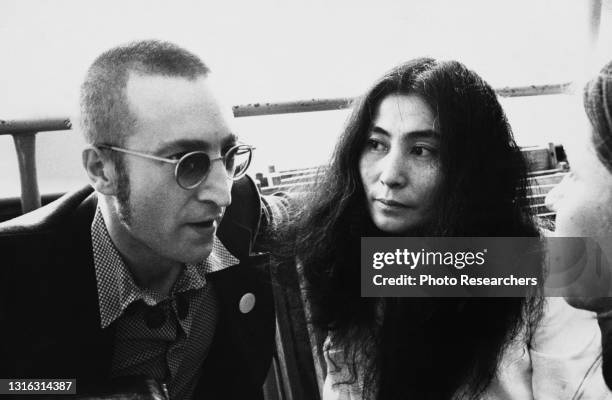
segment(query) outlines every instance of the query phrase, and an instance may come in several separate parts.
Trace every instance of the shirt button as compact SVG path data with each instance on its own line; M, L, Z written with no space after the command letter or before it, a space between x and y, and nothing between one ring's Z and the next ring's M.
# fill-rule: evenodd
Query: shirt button
M255 295L252 293L245 293L240 300L239 304L239 308L242 313L245 314L249 313L254 307L256 300Z

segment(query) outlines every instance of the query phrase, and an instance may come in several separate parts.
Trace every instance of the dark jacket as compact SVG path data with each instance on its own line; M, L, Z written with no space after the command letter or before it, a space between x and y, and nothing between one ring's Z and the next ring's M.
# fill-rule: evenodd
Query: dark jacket
M598 319L599 326L601 330L602 350L602 369L604 380L609 389L612 390L612 315L609 313L605 313L605 315L599 316Z
M114 324L101 330L97 288L93 259L90 230L97 202L95 194L89 187L67 195L40 209L0 225L0 378L76 378L78 393L105 385L110 372L114 341ZM209 354L204 362L194 398L217 399L254 399L262 397L262 386L271 363L275 331L273 298L266 255L252 255L251 251L260 222L261 200L251 179L242 178L232 189L233 204L227 209L217 235L229 251L239 259L241 263L207 275L219 298L220 318ZM242 296L249 292L255 294L256 302L252 311L246 314L241 313L238 306Z

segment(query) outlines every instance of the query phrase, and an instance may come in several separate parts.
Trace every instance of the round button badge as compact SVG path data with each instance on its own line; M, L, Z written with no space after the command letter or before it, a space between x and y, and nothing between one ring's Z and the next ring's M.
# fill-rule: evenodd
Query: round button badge
M249 313L254 307L256 300L255 295L252 293L246 293L241 298L239 303L239 307L240 311L244 314Z

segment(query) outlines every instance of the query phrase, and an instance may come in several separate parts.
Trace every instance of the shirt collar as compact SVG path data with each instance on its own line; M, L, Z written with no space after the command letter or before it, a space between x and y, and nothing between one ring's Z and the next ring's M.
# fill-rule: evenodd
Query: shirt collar
M112 242L99 208L97 208L91 227L91 234L101 320L101 327L105 328L121 316L127 307L135 301L141 300L152 307L165 299L156 292L138 287L118 251ZM215 235L211 253L208 258L197 264L187 264L179 276L172 290L172 294L203 288L206 283L206 274L218 271L239 263L238 259L230 253Z

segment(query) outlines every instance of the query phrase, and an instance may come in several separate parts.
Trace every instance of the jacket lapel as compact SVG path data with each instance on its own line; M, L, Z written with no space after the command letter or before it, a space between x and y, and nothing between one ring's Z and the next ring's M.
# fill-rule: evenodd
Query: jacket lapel
M75 338L79 343L80 347L84 349L79 364L87 367L88 371L87 375L94 377L108 376L110 375L114 341L114 325L101 330L97 283L93 261L93 254L91 234L91 226L97 205L97 200L95 194L91 194L75 211L72 227L72 236L76 242L71 246L79 250L75 256L73 268L78 282L82 282L77 293L80 300L77 310L77 314L82 322L83 337ZM93 365L88 360L97 360Z
M243 393L253 393L260 389L271 363L275 334L275 319L273 299L269 273L269 254L259 254L245 258L241 263L207 275L207 279L213 287L219 301L220 315L211 349L203 365L202 378L196 393L203 398L233 398ZM234 395L228 397L230 392Z

